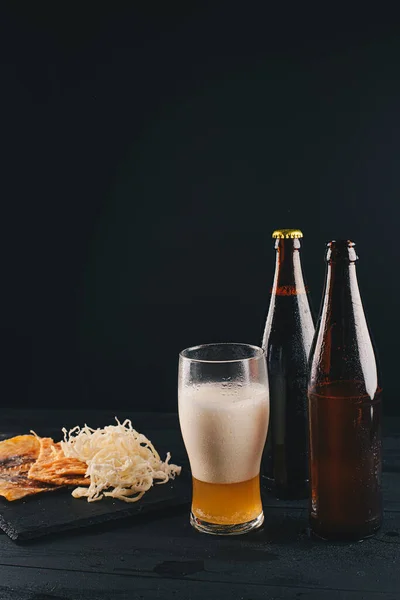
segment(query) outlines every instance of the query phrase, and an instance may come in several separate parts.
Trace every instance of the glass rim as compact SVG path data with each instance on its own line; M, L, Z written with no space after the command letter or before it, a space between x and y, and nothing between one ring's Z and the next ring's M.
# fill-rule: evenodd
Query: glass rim
M265 350L261 347L250 344L237 342L216 342L214 343L206 343L188 347L179 352L179 358L196 363L213 364L217 364L240 363L258 360L264 356L265 356ZM251 349L255 351L255 355L243 358L238 358L222 360L216 360L193 358L184 355L184 353L213 347L230 346L243 347Z

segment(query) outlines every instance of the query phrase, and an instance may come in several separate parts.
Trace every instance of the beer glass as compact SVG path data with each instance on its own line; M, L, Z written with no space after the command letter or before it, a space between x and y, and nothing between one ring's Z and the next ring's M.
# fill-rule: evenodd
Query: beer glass
M180 426L191 466L193 491L190 521L193 527L200 531L212 534L234 535L246 533L262 525L264 519L260 491L260 465L269 423L269 394L267 368L264 351L260 347L235 343L217 343L197 346L183 350L179 355L178 400Z

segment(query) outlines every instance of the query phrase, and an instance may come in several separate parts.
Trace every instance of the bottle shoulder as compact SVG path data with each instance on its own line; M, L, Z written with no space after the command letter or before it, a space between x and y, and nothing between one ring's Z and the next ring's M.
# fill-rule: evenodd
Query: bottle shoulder
M294 301L286 302L277 301L276 298L271 298L271 300L264 331L263 342L265 346L268 343L292 343L297 339L306 341L307 345L311 345L315 330L314 321L313 316L308 301L300 303Z
M329 385L333 382L339 387L345 382L354 382L359 394L364 394L370 397L374 396L377 390L382 388L382 382L379 363L374 345L367 326L365 322L357 327L346 327L346 323L339 324L335 323L327 323L322 320L318 326L310 354L310 388Z

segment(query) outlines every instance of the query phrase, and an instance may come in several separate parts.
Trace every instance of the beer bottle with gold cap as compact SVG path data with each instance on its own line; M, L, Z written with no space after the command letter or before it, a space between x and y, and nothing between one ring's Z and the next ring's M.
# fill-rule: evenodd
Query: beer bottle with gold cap
M381 388L380 375L373 344L365 317L357 280L356 267L357 257L353 241L330 241L327 250L327 266L325 288L316 332L310 355L310 372L308 388L309 404L311 496L310 501L310 525L313 532L326 539L359 539L369 536L379 529L382 519L381 477L382 465L381 422Z
M283 229L274 231L272 236L275 240L276 258L276 266L269 307L262 344L266 354L269 378L270 396L270 423L266 447L264 453L262 474L268 488L277 498L284 499L306 498L309 492L308 462L307 380L309 354L314 334L314 323L307 290L303 277L300 255L302 232L297 229Z

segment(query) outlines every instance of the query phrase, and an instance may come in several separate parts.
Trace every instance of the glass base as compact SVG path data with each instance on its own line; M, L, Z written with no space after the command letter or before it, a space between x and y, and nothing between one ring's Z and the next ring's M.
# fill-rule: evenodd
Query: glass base
M260 527L264 521L264 515L262 511L255 519L244 523L223 525L221 524L210 523L197 518L191 511L190 516L190 524L198 531L214 535L239 535L247 533Z

